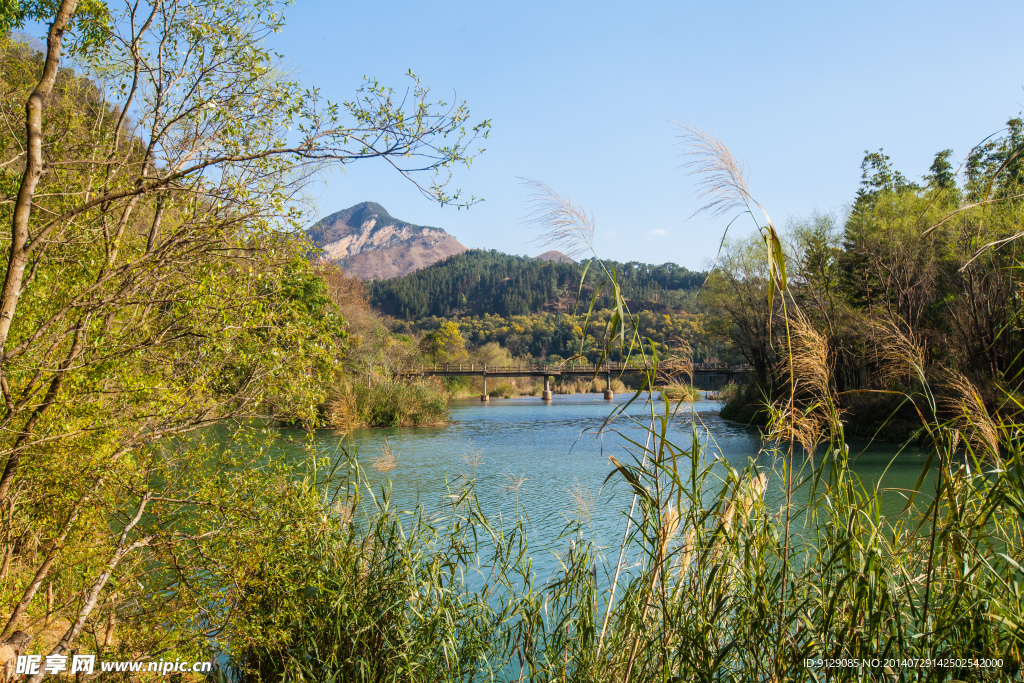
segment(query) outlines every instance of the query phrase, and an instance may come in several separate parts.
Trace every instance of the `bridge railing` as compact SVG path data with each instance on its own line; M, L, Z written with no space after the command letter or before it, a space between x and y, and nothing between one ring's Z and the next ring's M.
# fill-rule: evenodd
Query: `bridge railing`
M445 372L516 373L528 373L539 374L549 371L555 373L572 372L576 373L595 372L617 374L625 371L632 372L644 372L651 369L651 364L624 363L620 362L606 362L599 367L591 363L497 365L452 363L415 366L396 369L394 374L403 375L415 375ZM693 372L712 372L735 373L753 370L749 364L699 363L693 365Z

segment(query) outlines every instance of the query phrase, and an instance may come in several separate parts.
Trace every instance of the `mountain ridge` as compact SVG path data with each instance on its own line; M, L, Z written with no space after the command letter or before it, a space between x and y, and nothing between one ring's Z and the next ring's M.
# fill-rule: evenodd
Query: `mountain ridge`
M599 287L605 276L602 268L586 268L584 264L508 254L492 250L471 249L451 256L409 275L369 284L367 291L371 305L381 312L397 319L411 321L431 316L442 317L495 314L506 317L541 312L570 312L577 307L582 275L587 273L582 293L585 302L594 291L600 290L598 308L613 305L607 287ZM693 310L694 297L706 278L707 273L691 271L672 262L659 265L635 262L621 263L606 261L604 266L615 270L623 293L635 311L647 310L665 313L675 310Z

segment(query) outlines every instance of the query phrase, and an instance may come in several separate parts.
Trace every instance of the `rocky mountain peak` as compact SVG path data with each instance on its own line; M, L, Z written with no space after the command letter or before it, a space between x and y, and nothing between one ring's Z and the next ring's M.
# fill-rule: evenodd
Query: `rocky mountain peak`
M324 217L306 232L323 253L323 257L336 263L348 274L365 279L384 279L401 276L427 266L443 258L466 251L465 247L441 228L417 225L394 218L379 203L363 202Z

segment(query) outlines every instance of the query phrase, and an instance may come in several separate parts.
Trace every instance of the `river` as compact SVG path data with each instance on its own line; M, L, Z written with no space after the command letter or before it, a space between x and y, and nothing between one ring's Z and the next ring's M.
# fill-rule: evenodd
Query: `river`
M558 395L548 404L535 397L493 399L488 405L476 400L453 401L450 406L450 423L440 427L358 430L346 436L325 432L318 433L318 443L323 452L337 451L340 445L356 451L365 469L364 503L370 491L378 498L389 488L392 507L411 511L420 503L428 513L440 511L446 496L472 480L480 505L492 520L513 518L518 507L526 514L534 568L541 575L554 568L568 541L560 536L566 525L579 517L582 501L584 535L603 549L618 548L632 496L631 491L618 474L605 483L612 469L609 454L624 463L633 462L626 438L643 441L646 433L621 416L611 423L612 432L597 433L610 414L627 402L632 395L619 395L612 401L604 401L601 394ZM758 430L719 418L720 403L706 400L680 406L669 435L679 446L692 443L693 423L707 447L706 457L720 457L739 469L754 459L770 477L765 501L777 510L784 492L780 476L770 473L775 456L763 449ZM893 445L856 443L850 445L853 470L867 483L877 483L884 477L885 488L904 489L913 486L925 461L920 453L903 452ZM889 493L886 497L885 515L898 515L905 501L902 493ZM373 466L388 448L394 456L394 468L383 472ZM638 416L650 411L637 399L626 412Z

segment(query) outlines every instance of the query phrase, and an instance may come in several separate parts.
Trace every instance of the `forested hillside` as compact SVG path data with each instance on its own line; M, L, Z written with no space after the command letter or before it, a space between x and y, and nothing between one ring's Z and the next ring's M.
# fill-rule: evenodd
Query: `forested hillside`
M405 320L416 320L430 316L447 317L455 315L498 315L504 317L549 311L573 311L586 264L553 262L506 254L497 251L471 250L443 260L431 266L401 278L371 282L368 287L371 303L384 313ZM692 307L694 294L707 277L705 273L691 271L675 264L650 265L634 262L624 263L606 262L615 271L624 295L635 303L635 309L663 310ZM587 301L603 279L594 268L588 272L582 301ZM610 298L601 296L597 307L610 305Z

